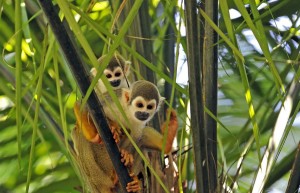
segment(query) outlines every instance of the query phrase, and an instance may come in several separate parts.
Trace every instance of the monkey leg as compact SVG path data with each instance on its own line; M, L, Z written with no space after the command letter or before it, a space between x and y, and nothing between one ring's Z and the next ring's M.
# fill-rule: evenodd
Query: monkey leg
M78 127L81 131L86 139L91 142L96 143L102 143L102 141L99 135L92 119L89 114L88 109L85 107L84 106L81 112L80 110L81 104L78 100L74 105L74 112L76 119L77 123L76 123Z

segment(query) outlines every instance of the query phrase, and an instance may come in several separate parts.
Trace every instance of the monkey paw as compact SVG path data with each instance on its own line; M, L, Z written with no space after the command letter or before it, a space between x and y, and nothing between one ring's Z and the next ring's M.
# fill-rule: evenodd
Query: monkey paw
M120 142L120 138L121 138L116 128L112 127L111 126L111 131L113 135L113 137L116 143L119 143Z
M137 177L137 176L132 173L131 172L130 177L134 178L133 179L133 181L129 182L126 187L127 192L136 192L140 190L141 190L139 181Z
M121 149L121 155L122 157L121 162L123 162L125 166L130 167L133 165L133 160L134 162L133 155L131 154L127 151L123 149Z
M121 129L117 123L108 119L109 124L111 131L113 135L113 137L116 143L119 143L121 138L120 132L121 134Z

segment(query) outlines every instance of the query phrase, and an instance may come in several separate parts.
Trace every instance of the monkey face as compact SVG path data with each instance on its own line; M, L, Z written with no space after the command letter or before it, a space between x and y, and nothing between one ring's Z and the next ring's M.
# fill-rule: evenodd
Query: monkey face
M122 83L122 81L125 81L125 79L122 69L119 67L114 68L113 70L107 69L104 70L104 73L106 77L110 83L113 88L114 86L114 89L117 89L121 87Z
M157 104L155 99L147 100L140 96L139 96L132 100L132 105L134 116L136 120L141 121L146 123L152 118L156 111Z

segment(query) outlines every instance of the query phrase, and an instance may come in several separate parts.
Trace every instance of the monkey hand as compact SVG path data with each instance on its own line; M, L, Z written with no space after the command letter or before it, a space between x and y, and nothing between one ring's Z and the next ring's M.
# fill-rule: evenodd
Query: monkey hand
M120 150L121 154L121 158L122 156L121 162L124 163L125 166L128 167L132 167L134 159L133 160L133 155L129 153L129 152L124 149L122 149Z
M175 110L173 109L168 109L166 113L167 116L170 115L170 117L169 121L165 121L161 126L162 133L166 135L167 135L166 143L165 148L165 152L167 153L171 151L173 142L175 137L177 133L178 125L177 115Z
M102 143L102 141L99 135L92 119L86 107L83 108L82 111L80 110L81 104L79 101L77 101L74 106L74 111L77 123L76 123L78 127L88 141L95 143Z
M137 191L141 190L140 183L137 176L132 173L131 172L130 177L132 177L133 181L129 182L126 187L127 192L139 192Z

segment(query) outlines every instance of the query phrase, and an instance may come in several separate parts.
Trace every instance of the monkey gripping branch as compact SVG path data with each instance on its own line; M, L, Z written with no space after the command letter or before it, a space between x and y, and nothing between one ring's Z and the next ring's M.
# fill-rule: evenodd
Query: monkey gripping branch
M88 89L90 82L88 74L84 67L83 61L75 44L75 41L73 41L68 33L69 30L65 29L69 25L63 25L62 21L60 20L51 0L38 0L48 20L52 30L55 36L58 41L67 61L70 68L76 80L82 94L84 96ZM112 161L120 182L124 191L126 190L126 185L132 180L125 166L121 161L121 156L118 149L104 115L101 104L94 90L89 97L87 104L99 134L103 140L110 157Z

